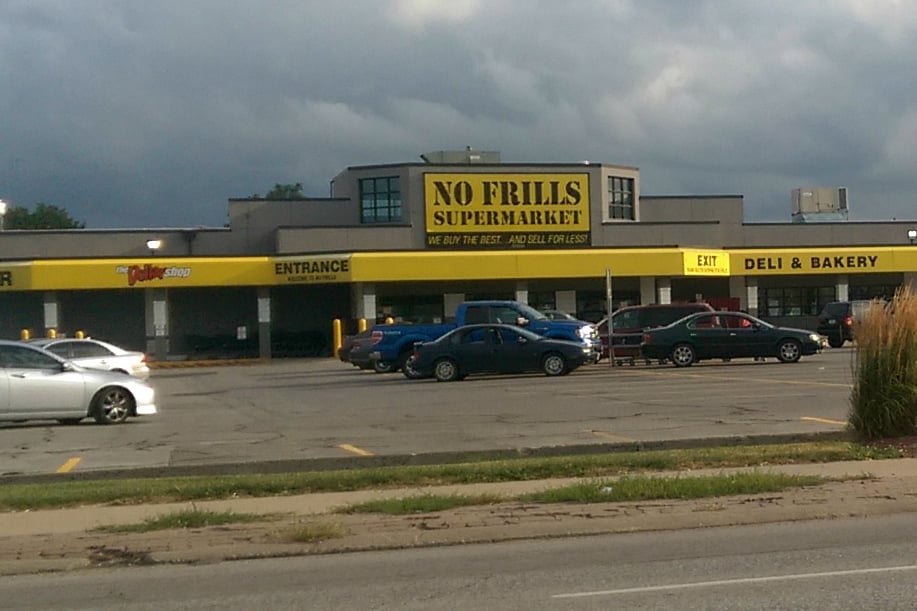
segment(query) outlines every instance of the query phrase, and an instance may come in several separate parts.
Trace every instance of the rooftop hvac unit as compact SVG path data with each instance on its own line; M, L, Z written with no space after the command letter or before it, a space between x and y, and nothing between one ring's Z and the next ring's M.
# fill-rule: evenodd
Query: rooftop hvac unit
M478 151L469 147L461 151L436 151L420 155L421 159L430 164L450 164L454 165L469 164L499 164L501 160L499 151Z
M792 215L794 221L847 220L848 216L848 195L846 187L832 188L819 187L815 188L801 188L792 190Z

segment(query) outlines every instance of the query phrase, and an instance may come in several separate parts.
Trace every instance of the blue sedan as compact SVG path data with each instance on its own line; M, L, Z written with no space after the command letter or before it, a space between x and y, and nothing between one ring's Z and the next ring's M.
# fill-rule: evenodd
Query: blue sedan
M416 344L414 353L406 366L414 375L409 377L433 377L442 382L460 380L471 374L491 374L541 372L549 376L564 375L592 360L591 348L579 342L546 338L516 326L501 324L474 324L460 327L431 342Z

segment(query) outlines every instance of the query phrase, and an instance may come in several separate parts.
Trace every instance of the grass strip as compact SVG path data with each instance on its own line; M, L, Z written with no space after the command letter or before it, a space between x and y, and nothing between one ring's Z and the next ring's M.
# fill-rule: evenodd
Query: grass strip
M821 476L801 476L776 473L738 473L710 476L662 478L656 477L627 477L612 481L590 481L524 495L518 500L540 503L585 503L618 502L671 499L681 500L779 492L790 488L820 485L827 481Z
M337 512L350 514L363 513L379 513L391 515L402 515L437 512L467 506L474 506L494 504L505 502L506 498L495 495L444 495L427 494L393 499L381 499L350 505L342 508Z
M790 488L821 485L828 480L819 476L801 476L776 473L754 472L690 477L626 477L615 480L593 480L511 497L502 497L494 495L443 495L427 494L391 499L374 500L343 507L336 511L347 514L374 513L390 515L403 515L438 512L467 506L486 505L512 501L539 503L600 503L676 499L680 500L780 492Z
M171 529L177 529L198 528L221 525L265 521L273 518L274 516L245 513L238 513L227 511L221 512L193 509L168 513L146 519L140 523L117 525L107 525L92 529L101 532L115 532L132 533Z
M315 522L306 524L283 532L276 536L281 542L292 543L315 543L331 539L341 538L348 533L341 525L324 522Z
M65 507L92 504L142 504L250 497L279 496L323 492L507 481L522 481L568 477L606 477L660 471L678 471L703 468L721 468L893 458L901 457L896 448L880 448L844 441L824 441L807 443L703 448L656 451L643 451L550 457L525 457L441 465L403 466L278 474L209 476L55 482L36 484L6 484L0 487L0 510L20 510Z

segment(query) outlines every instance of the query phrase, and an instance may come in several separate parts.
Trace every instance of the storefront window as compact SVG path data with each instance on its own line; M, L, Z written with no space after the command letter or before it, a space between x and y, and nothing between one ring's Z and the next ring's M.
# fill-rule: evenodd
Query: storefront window
M540 311L556 309L556 296L554 291L542 291L538 292L534 291L530 291L528 295L528 303L534 308Z
M759 297L758 310L759 315L769 317L794 316L817 316L826 304L836 299L834 287L784 287L780 288L759 288L758 293Z
M389 317L396 322L419 323L440 323L445 320L443 309L443 299L441 295L399 295L397 296L378 296L377 301L377 306L379 310L377 314L377 322L382 322Z
M868 285L866 286L849 286L849 300L892 299L898 287L894 285Z

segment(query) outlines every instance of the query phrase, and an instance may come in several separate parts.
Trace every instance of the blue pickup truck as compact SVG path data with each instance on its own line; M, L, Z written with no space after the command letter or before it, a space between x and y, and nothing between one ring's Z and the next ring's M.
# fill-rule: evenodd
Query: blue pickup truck
M372 328L372 343L369 347L369 356L376 372L384 373L402 370L406 376L411 377L409 368L405 368L405 363L412 354L415 343L432 341L459 326L481 323L493 323L516 324L540 335L550 338L571 340L585 343L593 349L595 362L601 358L601 342L595 327L589 323L577 320L553 320L526 304L516 301L492 300L462 302L457 308L453 321L440 324L387 324L377 325Z

